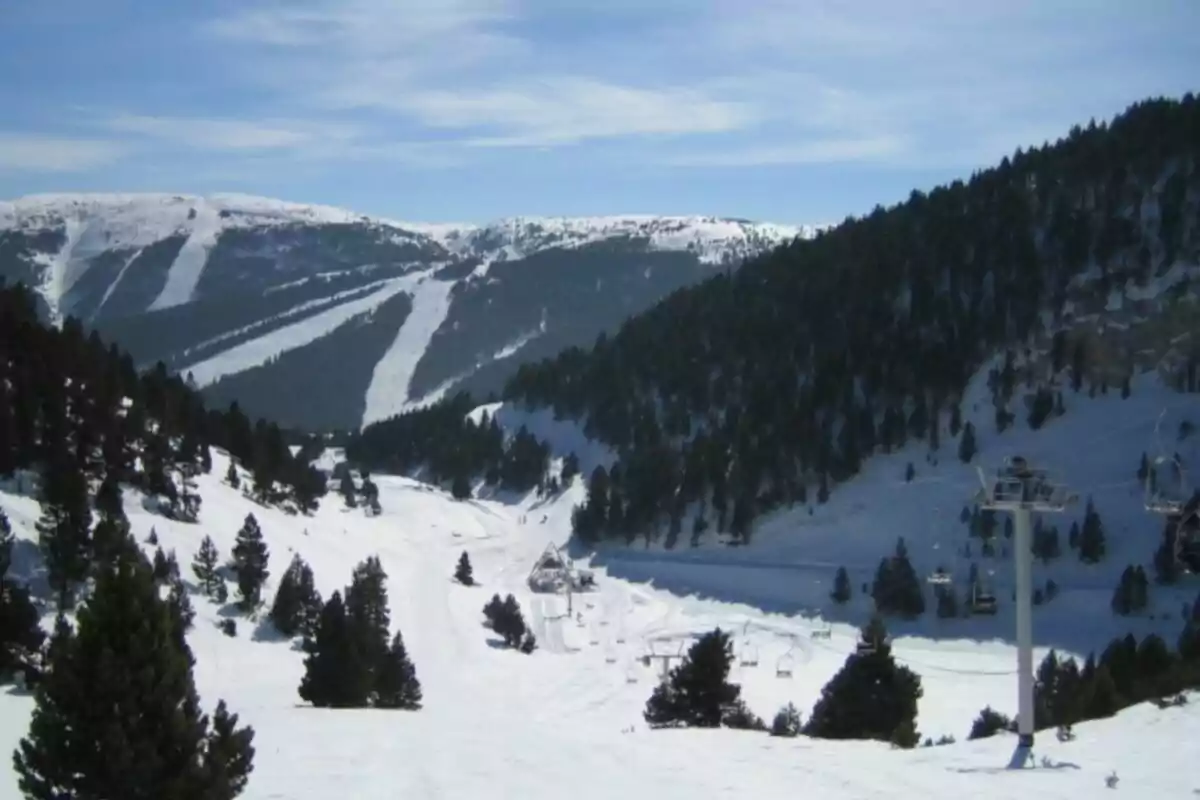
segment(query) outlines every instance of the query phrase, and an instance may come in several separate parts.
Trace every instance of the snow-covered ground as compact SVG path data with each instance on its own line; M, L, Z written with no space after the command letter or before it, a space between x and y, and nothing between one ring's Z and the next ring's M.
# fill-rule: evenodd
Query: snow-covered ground
M1192 776L1190 742L1200 735L1198 704L1164 711L1142 706L1109 720L1077 726L1078 739L1066 745L1042 736L1036 752L1046 766L1019 772L1005 771L1014 744L1011 737L964 743L971 721L984 704L1009 712L1015 703L1014 653L1004 642L940 641L917 637L898 639L895 653L924 678L919 727L923 736L955 735L960 744L905 752L874 743L781 740L757 733L729 731L647 731L639 716L656 677L639 659L646 651L674 652L694 634L718 626L735 631L739 660L735 675L752 709L768 719L782 703L793 701L805 716L854 643L854 629L834 623L829 640L811 638L824 621L769 614L748 606L674 595L597 570L598 590L571 601L583 624L565 616L566 598L528 593L524 579L546 543L564 543L568 533L572 493L549 503L454 502L443 492L404 478L376 476L384 512L375 519L345 509L333 494L313 517L291 516L255 505L218 481L228 467L224 455L216 452L212 474L200 477L201 523L188 526L148 514L135 493L127 493L127 511L139 541L154 528L164 548L175 549L186 577L202 536L211 535L226 555L247 512L256 514L271 550L268 596L294 551L309 561L324 596L346 584L355 563L377 553L389 574L393 624L403 631L424 688L425 708L418 713L316 710L301 705L296 690L302 671L302 654L240 619L236 639L218 632L221 609L195 595L196 625L189 638L195 653L197 685L208 709L221 697L256 730L257 757L246 798L550 798L659 798L815 796L832 800L905 797L1005 799L1018 795L1076 800L1103 789L1106 774L1118 772L1121 791L1145 798L1188 797L1200 781ZM531 657L490 646L479 609L496 592L516 594L542 645ZM26 729L32 699L0 689L0 754L9 753ZM0 492L19 539L32 539L39 506L31 498ZM480 586L464 588L449 579L457 557L468 551ZM778 662L788 652L793 663L792 678L776 677ZM0 780L0 798L18 797L12 779Z
M417 278L412 291L412 309L391 345L376 365L366 395L362 426L388 418L404 410L410 400L411 381L418 363L427 349L434 335L444 322L450 309L452 292L457 284L453 281L440 281L427 276Z
M1181 421L1188 420L1200 431L1200 395L1179 393L1163 387L1154 374L1134 380L1131 397L1123 400L1117 387L1095 397L1064 391L1065 416L1050 419L1041 430L1030 430L1022 410L1010 430L997 434L983 370L968 389L962 414L975 425L978 453L969 466L957 458L958 441L943 427L940 451L927 461L928 443L918 441L892 454L872 456L853 480L834 487L826 504L799 505L766 515L755 522L750 546L728 547L706 534L698 547L690 547L691 514L686 516L678 545L669 551L662 542L602 545L593 560L614 576L687 595L747 604L757 609L789 614L804 613L857 625L868 615L872 600L860 590L872 581L881 558L892 554L897 538L903 536L917 574L927 575L940 565L951 573L962 598L972 561L996 589L1001 604L996 617L942 620L934 616L932 591L926 593L929 612L915 622L890 622L894 634L946 641L1011 640L1014 632L1012 557L1000 551L995 558L981 558L979 539L970 539L960 514L973 506L981 485L977 466L991 474L1008 456L1022 454L1079 495L1079 503L1061 514L1045 514L1044 524L1058 526L1062 556L1045 564L1034 561L1034 586L1041 587L1052 578L1061 592L1034 612L1034 630L1037 643L1082 655L1131 630L1139 636L1154 631L1173 644L1182 628L1181 604L1196 600L1200 579L1189 579L1172 588L1152 584L1149 609L1140 615L1115 619L1108 604L1126 565L1141 565L1153 579L1152 558L1162 539L1163 518L1144 510L1145 489L1136 474L1143 451L1150 460L1178 455L1186 466L1182 481L1172 478L1170 463L1159 465L1160 484L1189 496L1200 484L1200 432L1178 439ZM506 404L485 406L509 432L523 424L561 455L575 451L585 476L613 457L602 446L586 440L575 424L555 420L549 411L529 413ZM1096 565L1083 564L1067 542L1071 523L1082 522L1088 498L1093 501L1105 528L1107 556ZM849 571L854 596L845 607L834 606L828 597L839 565ZM571 502L582 502L587 494L579 481L567 492ZM1000 514L998 543L1009 548ZM908 463L916 470L912 482L904 480ZM969 541L972 557L963 555Z

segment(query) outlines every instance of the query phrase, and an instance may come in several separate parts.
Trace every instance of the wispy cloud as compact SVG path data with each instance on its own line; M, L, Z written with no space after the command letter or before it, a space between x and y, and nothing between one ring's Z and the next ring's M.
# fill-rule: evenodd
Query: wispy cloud
M360 127L350 124L287 120L264 120L214 119L120 114L104 121L103 125L113 131L133 134L173 142L197 149L247 151L295 149L316 143L352 141L360 136Z
M174 7L152 21L126 19L119 30L131 29L129 72L102 97L89 85L86 111L63 120L71 137L14 139L0 155L6 169L76 171L110 161L124 150L142 150L140 164L194 153L211 173L253 161L256 170L303 163L307 172L373 163L402 169L533 163L520 148L552 152L555 164L587 169L599 162L632 171L659 164L682 170L854 163L894 169L958 169L983 165L1023 144L1037 143L1090 116L1107 116L1146 94L1175 91L1190 51L1181 31L1200 25L1200 7L1188 0L1163 0L1144 13L1120 0L910 0L804 0L571 0L239 0ZM45 108L45 97L34 89L25 97L29 107ZM65 86L79 84L78 72L63 70ZM146 47L165 41L164 51L147 54Z
M0 170L16 172L75 172L110 164L122 156L126 149L117 143L100 140L75 139L0 132Z

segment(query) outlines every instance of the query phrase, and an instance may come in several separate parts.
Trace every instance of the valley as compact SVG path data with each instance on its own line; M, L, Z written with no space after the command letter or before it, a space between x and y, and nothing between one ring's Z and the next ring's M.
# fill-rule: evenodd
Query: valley
M425 691L421 712L335 711L300 706L296 693L303 655L261 623L237 617L238 633L231 639L216 628L229 611L196 595L197 618L189 639L196 656L196 682L206 708L220 696L256 730L257 760L246 798L390 797L398 793L429 798L498 793L534 797L557 795L565 782L577 797L609 797L618 792L655 793L667 797L781 795L801 784L830 798L886 797L900 790L932 797L1010 797L1015 779L1042 798L1072 798L1096 790L1114 769L1127 789L1150 796L1183 796L1193 788L1179 743L1200 731L1195 705L1163 712L1138 706L1111 720L1080 724L1076 741L1063 744L1045 735L1036 751L1050 766L1019 776L1004 773L1013 741L1007 736L913 751L891 751L884 744L773 738L754 732L649 731L639 716L657 673L639 660L646 652L669 653L715 625L734 632L738 658L732 673L751 708L765 715L792 701L805 717L824 684L854 648L858 629L835 620L765 613L752 606L691 597L597 570L597 591L575 595L572 602L584 625L563 617L565 598L530 594L524 580L545 544L562 543L569 534L570 496L543 505L531 500L514 505L482 500L463 503L409 479L377 477L383 514L373 518L345 508L331 495L313 517L295 517L261 507L220 481L229 462L216 452L212 474L198 479L203 508L200 525L176 523L144 511L137 492L127 492L125 508L137 539L144 542L153 528L163 549L174 550L186 573L203 534L212 537L226 554L245 515L255 514L267 542L273 576L297 552L310 564L324 596L345 583L355 562L377 553L389 575L393 622L404 635ZM918 719L922 736L952 735L962 743L974 715L985 705L1009 709L1015 690L1012 647L972 629L949 635L901 635L895 642L896 658L920 674L926 688ZM495 592L517 595L543 645L531 656L489 646L479 608ZM0 694L0 750L10 751L24 731L32 698L11 688ZM20 540L32 540L39 506L7 488L0 497ZM475 566L476 588L451 582L453 562L465 550ZM0 797L18 797L5 781ZM791 666L791 678L777 677L777 669Z

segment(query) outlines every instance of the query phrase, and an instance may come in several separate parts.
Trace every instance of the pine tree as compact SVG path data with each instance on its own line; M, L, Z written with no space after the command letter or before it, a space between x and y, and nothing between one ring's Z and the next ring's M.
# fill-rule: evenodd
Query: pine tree
M254 749L252 745L253 731L250 727L237 728L238 716L229 712L224 700L219 700L212 719L212 728L202 762L208 794L203 797L218 800L237 797L245 790L252 767Z
M57 800L63 797L170 797L185 800L222 800L235 797L244 788L253 764L252 728L235 728L236 719L220 714L222 727L211 729L201 711L191 675L192 653L178 635L169 606L161 599L145 558L123 557L97 578L95 591L78 613L77 630L73 635L61 616L49 653L49 671L38 687L28 735L20 742L12 760L22 794L34 800Z
M800 713L790 701L776 713L770 731L772 736L783 737L795 737L801 732L802 724Z
M907 617L916 617L925 612L925 601L922 584L907 556L907 550L903 537L897 540L895 552L892 557L881 560L872 588L872 595L878 612L886 614L897 614Z
M520 648L525 638L528 630L518 602L513 595L509 594L505 598L499 608L495 610L495 616L493 620L493 628L503 639L506 645L513 648ZM488 613L487 606L484 614Z
M882 620L875 616L862 630L863 640L873 644L869 650L851 653L840 671L824 687L804 730L808 736L830 739L875 739L907 747L915 745L917 705L923 693L919 676L895 662Z
M272 623L283 636L291 637L311 631L311 624L319 615L321 603L319 595L316 591L311 567L302 559L300 555L296 554L281 578L269 616Z
M306 645L307 656L304 662L305 671L298 689L299 697L317 707L347 708L366 707L372 687L368 665L353 636L340 591L335 591L322 609L314 637Z
M109 473L99 485L96 495L95 504L99 519L92 533L93 567L104 568L111 564L128 541L130 526L124 510L121 487L114 474Z
M357 498L358 491L353 478L348 469L343 472L339 486L339 492L342 497L346 507L352 509L357 507Z
M852 591L850 581L845 567L839 567L835 575L834 586L830 596L833 601L840 605L844 604L850 600Z
M991 737L1002 731L1009 729L1013 723L1009 717L987 706L980 712L978 717L973 722L967 737L968 741Z
M256 519L252 513L245 518L242 528L238 532L233 552L233 565L239 592L239 604L243 610L249 611L260 605L262 588L269 574L268 567L269 552Z
M219 552L212 538L206 535L203 539L192 564L193 573L197 579L204 594L211 599L217 599L218 587L225 584L218 571L220 558Z
M42 475L41 500L43 515L36 525L39 535L39 544L44 557L50 586L56 592L59 610L71 610L75 601L75 586L86 578L89 566L91 514L86 477L61 442L53 447Z
M31 599L27 588L8 578L7 573L12 561L14 537L7 517L0 508L0 682L9 674L32 660L32 655L39 652L45 640L45 635L40 626L40 614Z
M700 638L690 649L681 664L672 669L667 681L655 688L646 705L644 716L647 723L653 726L680 724L690 727L719 727L730 713L740 709L740 686L727 682L733 658L733 649L729 634L718 628Z
M364 657L372 684L388 650L390 637L390 616L387 585L387 575L377 556L372 556L355 566L350 586L345 590L345 609L348 626L358 652Z
M456 581L466 586L470 586L474 585L472 567L467 553L464 551L461 555L457 565L454 577Z
M1085 563L1097 563L1103 559L1106 551L1106 539L1102 523L1099 515L1095 509L1090 497L1086 507L1084 520L1079 539L1079 559Z
M463 472L457 472L452 480L451 491L452 497L456 500L466 500L472 498L472 490L468 476Z
M232 488L236 489L240 488L240 478L235 463L231 457L226 473L225 480Z
M397 631L381 664L377 674L374 696L374 706L381 708L415 710L421 707L422 691L412 662L408 656L401 633Z
M961 461L965 463L970 463L973 459L977 450L974 425L968 421L963 428L959 445L958 455Z

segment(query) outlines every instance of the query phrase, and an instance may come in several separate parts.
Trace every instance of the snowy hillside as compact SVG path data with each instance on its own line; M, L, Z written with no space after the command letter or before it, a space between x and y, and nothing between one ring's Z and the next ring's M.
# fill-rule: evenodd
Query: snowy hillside
M529 567L547 542L564 542L570 510L569 497L539 508L536 503L455 502L440 492L404 479L378 477L383 514L375 519L347 509L331 494L314 517L289 516L254 504L217 480L229 463L216 452L211 476L200 477L201 522L190 526L147 514L135 492L126 492L126 510L139 541L155 530L164 549L174 549L186 573L202 536L210 535L226 555L246 514L257 516L270 550L268 597L291 554L297 551L313 566L318 587L325 595L346 584L355 562L377 553L389 574L393 624L403 631L424 688L424 709L418 712L313 710L297 702L302 653L241 618L236 639L219 633L216 623L232 613L195 595L196 625L190 636L202 700L209 709L219 696L256 729L257 755L246 798L558 797L568 786L572 797L784 797L802 789L833 800L871 797L1010 798L1015 781L1037 798L1077 798L1102 789L1105 775L1117 771L1121 790L1143 797L1182 797L1195 788L1183 743L1200 734L1198 705L1162 711L1142 705L1109 720L1077 726L1078 740L1064 745L1044 736L1037 749L1042 767L1019 774L1005 773L1013 742L1008 737L909 751L894 751L879 743L771 739L764 734L732 731L647 731L639 718L655 675L637 659L647 651L674 652L693 634L718 625L737 631L739 660L759 663L734 668L750 706L764 716L791 700L807 715L820 689L854 645L853 630L835 623L829 640L811 638L824 622L765 614L749 607L679 596L597 572L598 592L573 598L583 626L563 617L565 598L531 595L524 586ZM896 655L924 678L919 724L923 735L952 734L962 741L974 715L985 703L1007 710L1015 693L1012 650L1002 643L904 638L896 642ZM530 657L489 646L479 610L491 593L516 593L542 646ZM8 689L0 695L0 751L8 753L24 733L32 700ZM3 490L0 500L21 540L31 541L39 508L33 500ZM450 582L454 562L463 549L470 554L480 586L468 588ZM32 565L28 548L18 545L17 574ZM786 656L795 670L791 679L775 676ZM17 797L11 780L0 781L0 798Z
M728 547L727 537L706 533L691 547L686 530L674 548L665 548L662 536L651 542L600 544L593 559L612 575L674 591L788 614L817 612L838 621L861 625L873 604L861 588L871 583L881 559L892 554L898 537L904 537L910 560L921 577L941 566L952 575L960 601L965 596L972 563L998 594L999 612L993 617L937 619L929 587L926 613L914 622L889 622L895 632L938 639L1011 639L1014 631L1011 541L999 532L996 556L986 557L961 516L975 508L980 466L990 475L1008 456L1024 455L1079 495L1079 504L1059 515L1045 515L1042 524L1058 527L1061 556L1034 564L1034 586L1042 588L1052 579L1058 594L1035 609L1035 641L1079 654L1105 645L1114 635L1156 633L1174 643L1182 627L1181 606L1196 599L1200 581L1187 577L1174 586L1151 585L1147 610L1128 617L1115 617L1109 605L1123 569L1140 565L1153 581L1155 552L1163 540L1164 518L1144 510L1145 486L1136 476L1141 456L1169 459L1158 467L1163 490L1186 497L1200 486L1200 435L1178 435L1200 424L1200 396L1169 390L1151 373L1135 381L1128 399L1115 389L1094 398L1066 392L1066 413L1035 432L1021 418L1005 433L996 433L985 368L972 382L963 404L964 420L974 424L979 451L969 466L957 459L957 442L944 432L940 452L930 455L925 441L865 461L861 474L832 489L829 501L777 511L756 521L748 546ZM551 411L525 412L494 403L483 408L510 432L523 425L563 456L574 451L586 477L597 464L610 465L613 458L603 446L585 439L574 423L554 420ZM1100 563L1084 564L1067 540L1072 523L1081 523L1089 499L1102 519L1107 551ZM848 570L853 598L842 607L829 598L838 566ZM578 504L587 499L583 479L578 478L561 503ZM1178 455L1184 467L1181 477L1171 477L1170 459ZM910 462L915 473L911 482L905 479Z
M519 365L592 340L670 293L793 237L813 235L813 228L704 217L513 218L485 225L412 223L369 217L340 209L241 195L85 194L31 196L0 204L0 277L35 287L49 319L73 315L130 350L143 366L160 360L181 374L191 370L197 382L222 404L236 398L243 407L283 422L311 427L355 427L459 387L483 394L498 388ZM276 387L290 383L294 395L321 402L289 403ZM415 290L424 277L429 293Z

